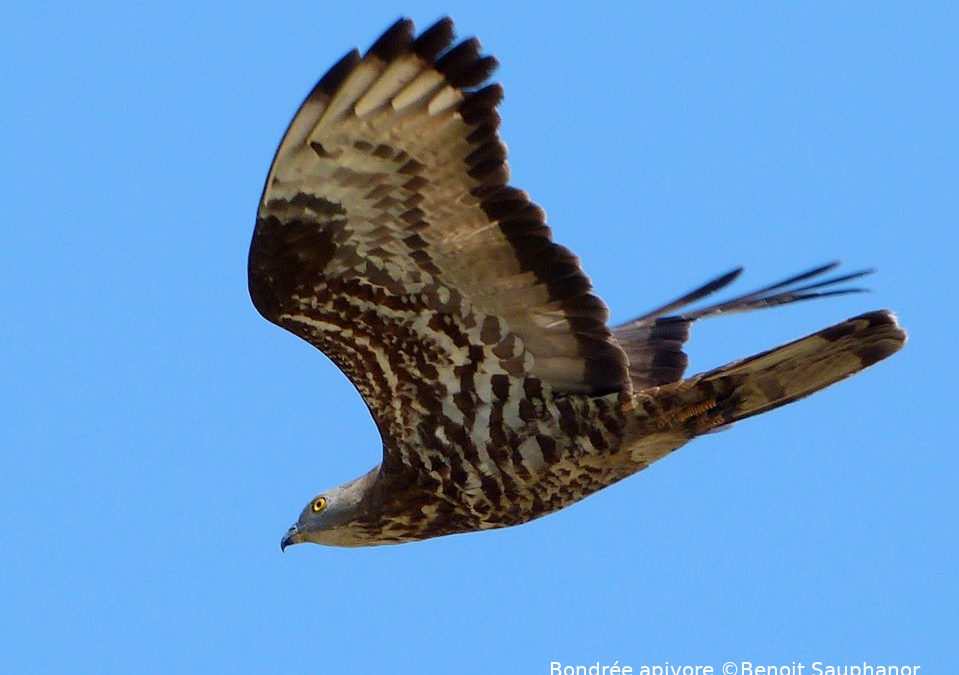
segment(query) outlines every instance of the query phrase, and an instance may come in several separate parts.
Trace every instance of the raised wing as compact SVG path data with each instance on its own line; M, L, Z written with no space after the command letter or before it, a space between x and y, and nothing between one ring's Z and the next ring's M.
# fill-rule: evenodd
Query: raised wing
M319 347L349 376L365 398L380 426L398 424L397 393L419 387L418 398L439 409L448 404L451 382L461 376L456 370L492 358L513 377L535 376L559 392L604 394L629 386L626 357L606 327L607 308L595 295L574 254L552 242L543 211L522 191L507 185L506 148L499 139L496 107L503 94L499 85L483 86L497 62L481 54L475 38L453 46L453 23L445 18L414 39L412 21L399 20L362 57L354 50L333 67L309 94L285 133L266 181L249 258L249 291L258 310L267 318Z
M682 349L689 336L690 325L699 319L720 314L728 314L778 306L811 299L860 292L864 289L835 286L868 275L873 270L864 270L830 277L809 283L803 283L835 269L840 263L834 262L804 272L737 297L698 309L670 315L727 286L742 273L743 267L733 270L646 314L614 328L613 334L628 355L630 374L634 388L638 390L682 380L689 359Z

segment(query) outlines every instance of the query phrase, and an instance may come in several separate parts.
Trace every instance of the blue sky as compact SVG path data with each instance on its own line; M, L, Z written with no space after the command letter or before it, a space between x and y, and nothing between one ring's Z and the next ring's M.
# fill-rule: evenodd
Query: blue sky
M5 9L0 38L6 95L0 118L0 184L5 206L0 263L6 306L2 348L0 488L0 670L13 673L157 673L368 672L549 673L549 663L629 665L755 663L918 664L928 673L949 672L957 659L955 321L957 203L959 12L952 3L601 3L373 3L23 3ZM312 348L259 318L246 296L245 261L258 198L276 144L302 97L327 67L354 45L364 48L402 12L424 27L447 12L499 59L513 180L546 208L557 240L575 250L616 319L627 319L733 266L747 265L739 291L838 257L852 268L876 266L871 293L697 324L690 347L693 371L710 368L876 307L893 308L912 335L907 349L879 367L807 400L697 441L654 467L565 511L519 528L377 549L278 548L279 537L314 493L365 472L379 460L379 440L361 399L334 366Z

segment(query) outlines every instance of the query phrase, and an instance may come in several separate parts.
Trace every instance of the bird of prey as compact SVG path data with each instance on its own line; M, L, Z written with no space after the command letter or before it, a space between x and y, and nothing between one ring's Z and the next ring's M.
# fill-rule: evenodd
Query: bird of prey
M501 86L487 82L497 63L473 38L454 44L453 23L446 17L416 36L411 20L396 21L363 56L352 50L315 85L286 130L266 179L248 260L249 291L261 315L319 348L347 375L364 399L382 437L382 462L368 473L311 499L280 545L306 542L342 546L381 545L520 524L556 511L641 470L701 434L797 400L888 357L902 347L907 337L888 310L868 312L774 349L686 379L684 346L692 323L704 316L762 308L858 290L841 285L867 272L823 277L834 265L823 266L725 302L692 311L687 306L730 283L741 270L730 272L622 326L607 327L608 312L571 251L553 242L544 213L524 191L509 185L505 147L498 134Z

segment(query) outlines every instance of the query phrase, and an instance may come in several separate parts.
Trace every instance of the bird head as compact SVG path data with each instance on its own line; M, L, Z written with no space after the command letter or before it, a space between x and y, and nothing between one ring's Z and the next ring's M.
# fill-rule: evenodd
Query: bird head
M362 536L356 522L364 497L371 482L371 474L323 492L312 499L303 509L296 523L291 526L281 541L281 551L291 545L305 542L337 546L351 546L362 545L358 538Z

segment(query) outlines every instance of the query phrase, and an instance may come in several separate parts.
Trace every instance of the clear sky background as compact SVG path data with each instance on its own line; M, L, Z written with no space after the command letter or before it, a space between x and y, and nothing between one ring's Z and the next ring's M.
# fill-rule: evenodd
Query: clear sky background
M957 514L956 300L959 13L956 3L626 3L414 2L10 3L0 22L0 58L5 70L0 122L4 312L0 385L0 671L8 673L549 673L549 663L631 665L806 664L917 664L927 674L955 672L957 657ZM368 471L379 459L379 439L360 397L326 357L256 315L246 291L246 254L262 184L277 142L300 101L326 68L354 45L365 48L402 13L424 27L447 12L500 60L513 179L547 209L557 240L576 251L616 320L624 320L735 266L748 266L740 291L839 257L852 269L875 266L871 293L697 324L691 342L692 370L710 368L876 307L895 309L912 338L904 352L825 393L695 442L645 472L559 513L519 528L374 549L278 548L280 537L314 493Z

